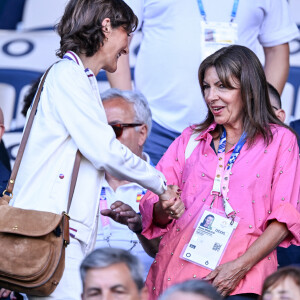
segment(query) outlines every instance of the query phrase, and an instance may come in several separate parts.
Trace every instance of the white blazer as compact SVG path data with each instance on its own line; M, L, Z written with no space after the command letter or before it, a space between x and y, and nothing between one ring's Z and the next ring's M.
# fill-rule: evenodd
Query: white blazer
M72 170L77 149L79 149L83 156L80 166L77 182L70 211L72 235L87 245L87 252L93 246L96 230L96 220L101 189L105 171L117 177L136 182L157 194L163 193L166 184L164 176L143 160L136 156L116 139L112 128L108 125L104 109L101 101L95 76L89 69L85 69L79 58L75 53L68 51L63 60L54 65L49 72L44 85L37 111L17 177L15 183L14 196L10 204L17 207L60 213L66 210Z

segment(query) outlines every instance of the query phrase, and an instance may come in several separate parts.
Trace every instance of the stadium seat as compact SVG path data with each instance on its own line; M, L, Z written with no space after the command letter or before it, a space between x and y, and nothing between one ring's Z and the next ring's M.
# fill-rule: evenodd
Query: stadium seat
M7 119L10 120L8 128L5 129L8 131L14 131L19 130L24 126L17 121L20 114L22 104L21 97L22 91L25 87L30 85L40 77L42 73L34 71L23 70L11 69L0 69L0 84L5 84L14 88L15 93L14 95L14 99L0 99L0 105ZM11 115L6 115L8 114L4 112L11 112Z

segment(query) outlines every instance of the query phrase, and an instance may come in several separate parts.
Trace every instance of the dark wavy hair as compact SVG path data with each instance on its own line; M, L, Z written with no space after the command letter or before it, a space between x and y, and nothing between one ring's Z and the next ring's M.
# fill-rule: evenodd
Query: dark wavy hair
M60 49L57 50L56 55L61 59L68 50L74 51L76 54L83 53L89 57L93 56L103 44L105 36L103 32L103 28L102 23L105 18L109 18L113 29L123 26L128 35L136 29L138 22L137 18L129 6L122 0L70 0L66 6L64 14L56 27L57 32L61 38L60 45Z
M255 53L246 47L237 45L233 45L222 48L206 58L201 64L198 71L198 77L202 93L204 97L203 82L206 70L214 66L221 82L226 88L231 89L235 88L232 84L232 80L240 82L241 96L243 104L242 119L243 117L243 129L247 135L248 147L253 146L256 136L261 135L267 145L272 141L273 137L271 129L271 124L277 124L286 128L291 129L277 118L272 108L269 97L267 82L263 68ZM206 119L201 123L196 126L195 131L198 132L205 130L213 123L214 117L209 109ZM221 126L218 125L214 131L221 133Z

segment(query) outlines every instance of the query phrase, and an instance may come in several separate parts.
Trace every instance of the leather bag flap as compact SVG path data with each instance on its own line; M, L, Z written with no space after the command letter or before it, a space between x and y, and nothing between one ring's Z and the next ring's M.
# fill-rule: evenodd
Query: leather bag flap
M36 237L45 235L54 230L59 224L63 218L63 214L59 215L54 213L32 210L28 210L9 206L10 205L0 205L0 233L5 233L20 234L25 236L29 236Z

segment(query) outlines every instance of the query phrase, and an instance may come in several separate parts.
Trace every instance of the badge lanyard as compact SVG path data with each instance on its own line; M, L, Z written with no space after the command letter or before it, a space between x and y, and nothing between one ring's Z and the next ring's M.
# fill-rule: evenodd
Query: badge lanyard
M111 232L110 228L110 224L109 217L105 216L103 216L100 212L100 211L108 208L107 202L106 191L105 187L102 187L100 196L99 207L99 212L101 220L102 227L103 229L104 240L106 240L109 246L110 247L111 247L110 242ZM130 251L136 246L138 242L134 240L129 241L134 244L132 245L133 246L129 249L126 251Z
M210 208L212 208L215 198L222 195L225 212L226 216L232 218L233 223L236 213L228 201L230 199L227 197L229 190L229 183L231 172L232 167L246 141L246 134L244 131L235 147L229 159L227 164L224 169L225 159L226 133L224 127L223 129L222 135L220 139L218 151L218 164L214 181L213 188L211 192L213 199L211 203Z
M99 212L101 220L101 222L104 234L104 239L108 241L109 241L109 237L111 236L110 229L109 217L105 216L103 216L100 212L100 211L108 208L107 203L106 192L105 187L102 187L100 196L99 207Z
M233 23L236 16L237 11L239 2L239 0L234 0L233 8L232 9L230 23ZM200 13L204 21L207 22L206 12L205 12L202 0L197 0Z

